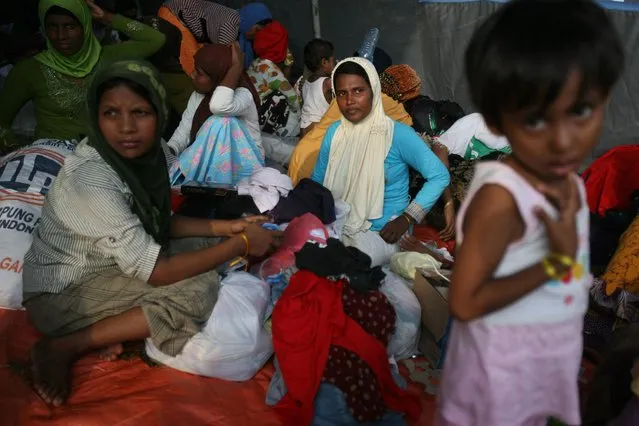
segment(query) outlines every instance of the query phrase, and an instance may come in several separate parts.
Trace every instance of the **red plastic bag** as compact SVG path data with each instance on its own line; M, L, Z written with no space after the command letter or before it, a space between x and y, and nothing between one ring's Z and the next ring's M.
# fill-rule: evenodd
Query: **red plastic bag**
M446 248L450 254L453 258L456 245L455 240L446 241L442 240L439 235L439 231L429 225L415 225L413 234L415 238L422 242L426 243L431 241L436 243L438 248Z

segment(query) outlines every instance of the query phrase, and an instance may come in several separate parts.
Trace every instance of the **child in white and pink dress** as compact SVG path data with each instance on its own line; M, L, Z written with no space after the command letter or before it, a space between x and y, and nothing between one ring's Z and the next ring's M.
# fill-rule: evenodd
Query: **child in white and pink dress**
M592 0L512 0L497 11L477 30L466 52L466 67L471 97L493 133L509 138L513 154L502 162L480 163L457 220L458 250L449 295L453 323L439 395L437 424L461 426L545 426L550 416L570 425L580 425L580 410L577 384L582 348L583 317L588 307L589 267L589 214L583 183L576 173L599 139L608 97L623 68L623 53L619 38L604 10Z

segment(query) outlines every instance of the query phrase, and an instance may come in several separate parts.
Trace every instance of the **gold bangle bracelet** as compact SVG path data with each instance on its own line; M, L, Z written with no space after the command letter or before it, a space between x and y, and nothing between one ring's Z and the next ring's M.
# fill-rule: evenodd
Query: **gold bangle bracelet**
M250 246L248 237L247 236L245 233L241 233L240 235L244 242L246 247L244 256L242 257L248 257L249 253Z

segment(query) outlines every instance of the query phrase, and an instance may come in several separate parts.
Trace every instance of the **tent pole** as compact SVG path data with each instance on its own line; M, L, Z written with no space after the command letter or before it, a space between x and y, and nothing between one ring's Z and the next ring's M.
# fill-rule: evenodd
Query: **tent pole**
M313 23L313 27L314 37L317 38L321 38L320 22L319 7L319 0L311 0L312 7Z

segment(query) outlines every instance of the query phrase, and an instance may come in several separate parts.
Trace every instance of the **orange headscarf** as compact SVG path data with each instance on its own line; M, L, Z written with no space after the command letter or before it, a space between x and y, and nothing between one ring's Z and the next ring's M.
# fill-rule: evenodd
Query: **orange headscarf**
M380 76L382 92L399 102L405 102L420 95L421 89L421 79L414 69L408 65L404 64L394 65L387 68Z

